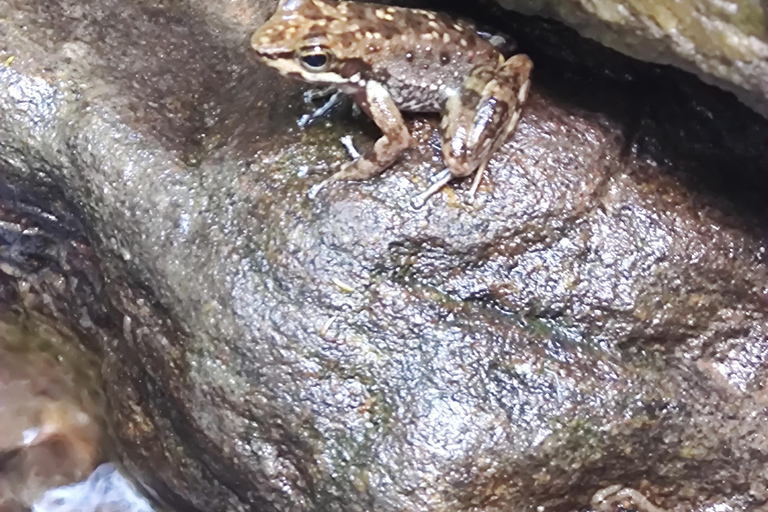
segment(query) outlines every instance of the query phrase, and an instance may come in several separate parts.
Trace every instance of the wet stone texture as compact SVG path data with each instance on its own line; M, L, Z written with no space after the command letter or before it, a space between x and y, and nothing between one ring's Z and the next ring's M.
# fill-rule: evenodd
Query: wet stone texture
M707 82L716 84L735 93L747 104L768 118L768 3L764 0L674 0L497 0L504 7L558 19L577 29L581 33L628 54L657 63L673 64L698 74Z
M76 331L99 360L119 456L147 490L179 511L465 511L676 510L756 510L768 500L768 438L765 430L768 293L765 199L768 188L768 123L729 95L681 72L639 63L578 37L568 29L536 18L490 16L512 32L536 64L533 92L517 134L493 159L475 206L465 204L469 182L458 182L415 211L408 202L440 168L436 117L408 117L417 144L388 172L366 183L336 183L312 202L305 192L329 173L323 167L346 156L337 137L350 133L363 148L379 134L369 121L343 109L304 131L297 128L303 85L284 80L256 62L246 46L247 35L274 10L274 2L133 1L0 0L0 191L2 298L55 318Z

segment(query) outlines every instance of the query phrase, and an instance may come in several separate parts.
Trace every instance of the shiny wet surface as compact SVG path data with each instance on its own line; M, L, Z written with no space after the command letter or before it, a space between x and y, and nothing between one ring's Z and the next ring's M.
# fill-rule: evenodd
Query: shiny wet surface
M725 95L656 68L635 74L639 64L589 50L583 58L559 37L520 48L536 58L534 87L517 135L495 156L475 206L465 204L466 181L447 188L420 211L410 208L409 199L440 167L435 119L417 116L407 120L418 143L389 171L364 183L338 183L310 202L305 192L329 172L321 167L346 156L337 138L351 133L361 149L379 137L368 121L340 111L302 131L295 124L304 111L299 88L247 61L242 41L264 17L232 16L229 33L180 8L191 2L168 3L159 10L140 2L94 1L73 41L63 2L28 0L1 25L13 36L14 65L0 70L0 166L14 202L2 203L3 275L21 294L33 284L39 300L28 307L70 319L100 358L122 458L147 486L180 504L178 510L357 511L571 510L587 505L597 490L617 484L639 489L660 507L694 510L702 503L737 505L760 494L765 477L764 415L767 259L764 225L745 213L763 189L746 178L763 175L768 126ZM192 135L200 109L212 115L204 145ZM42 213L35 220L18 198L23 192ZM545 49L573 55L572 63L546 58ZM599 63L606 73L589 72L588 62ZM628 69L626 80L604 76ZM82 222L67 234L69 216Z

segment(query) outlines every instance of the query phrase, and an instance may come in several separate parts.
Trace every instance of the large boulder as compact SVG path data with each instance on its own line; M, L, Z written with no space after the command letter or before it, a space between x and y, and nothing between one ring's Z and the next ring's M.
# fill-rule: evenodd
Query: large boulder
M734 0L725 2L712 0L498 0L503 7L531 14L536 14L555 18L577 29L581 34L635 57L662 64L671 64L698 74L703 80L731 91L754 109L768 118L768 3L758 0Z
M580 507L697 510L715 506L753 509L768 500L768 447L764 427L768 303L765 207L768 123L730 96L683 73L633 61L544 21L498 18L499 27L526 25L520 47L535 57L534 86L517 133L493 159L475 205L464 202L469 183L457 182L416 211L409 200L440 167L436 117L408 117L416 143L389 171L365 183L335 183L311 202L305 192L329 173L328 164L347 157L337 137L351 133L362 147L379 136L370 122L343 109L303 131L294 124L304 110L301 84L286 81L255 61L246 44L251 31L274 10L274 2L134 1L0 0L3 65L0 69L0 143L3 298L54 318L77 332L87 348L99 357L116 447L123 462L151 493L179 511L452 511L568 510Z

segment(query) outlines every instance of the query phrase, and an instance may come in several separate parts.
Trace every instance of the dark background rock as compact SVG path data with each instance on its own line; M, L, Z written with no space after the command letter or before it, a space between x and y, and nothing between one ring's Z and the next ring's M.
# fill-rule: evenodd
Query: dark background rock
M763 0L736 0L725 2L717 0L571 0L560 1L540 0L498 0L504 7L526 13L552 17L577 29L581 34L632 56L656 63L671 64L698 74L702 79L731 91L758 112L768 117L768 4Z
M614 484L637 489L654 503L675 510L704 510L716 503L752 510L768 499L764 418L768 299L765 212L768 124L732 97L680 72L628 60L551 22L511 15L485 17L512 32L536 64L533 93L517 134L495 157L473 208L463 202L470 183L457 183L418 211L408 201L440 167L435 117L408 118L418 144L381 177L367 182L335 184L311 203L305 191L329 172L321 168L345 156L337 137L350 132L362 147L378 136L370 122L344 111L304 131L297 129L303 85L285 81L256 62L246 46L247 36L275 9L272 3L90 1L1 1L0 142L3 297L56 318L77 332L101 360L117 451L146 487L177 510L340 511L365 510L569 510L587 505L596 491Z

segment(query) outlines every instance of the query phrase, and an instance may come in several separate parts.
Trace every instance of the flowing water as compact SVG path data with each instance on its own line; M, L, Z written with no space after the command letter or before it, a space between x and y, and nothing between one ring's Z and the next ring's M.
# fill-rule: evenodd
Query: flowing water
M5 314L0 321L0 512L150 512L154 509L135 489L110 459L109 441L104 421L105 401L99 390L98 363L67 336L42 321L21 320Z

